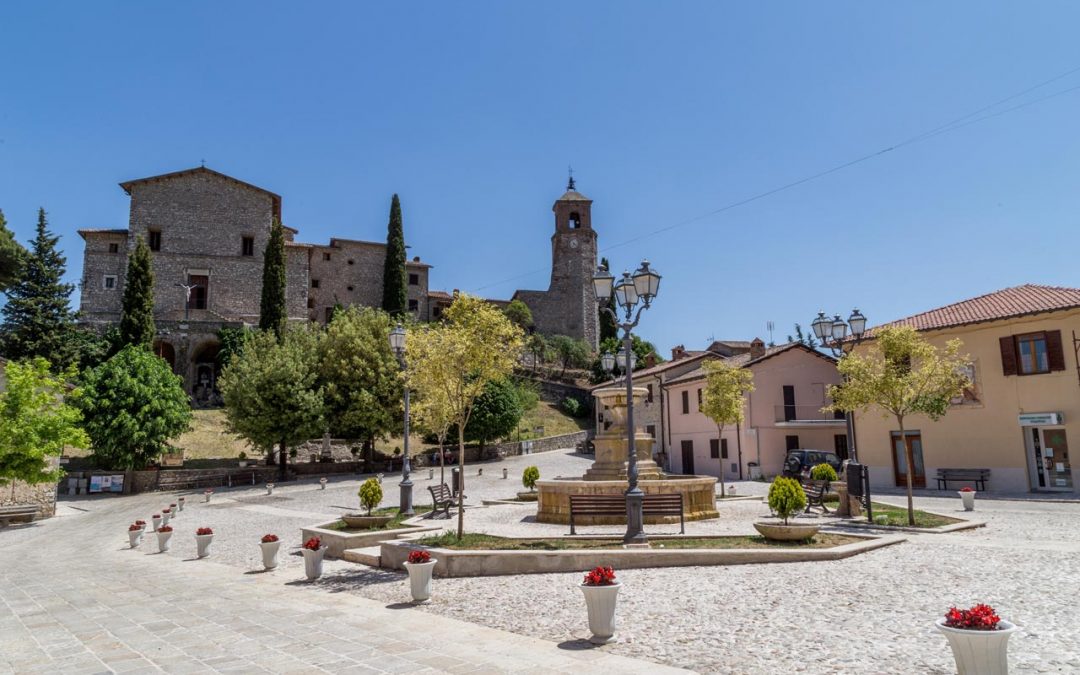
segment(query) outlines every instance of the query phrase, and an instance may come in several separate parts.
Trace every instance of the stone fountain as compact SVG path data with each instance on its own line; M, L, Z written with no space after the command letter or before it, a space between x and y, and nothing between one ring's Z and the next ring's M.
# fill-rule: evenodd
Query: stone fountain
M605 495L624 494L628 487L627 470L627 390L621 386L595 390L596 409L604 411L605 419L611 424L594 438L595 460L584 476L571 478L560 477L536 482L539 494L537 521L549 523L569 523L570 495L589 494ZM647 494L682 494L686 521L718 517L715 502L715 476L666 475L652 458L653 437L635 429L634 439L640 489ZM625 516L574 517L577 524L625 524ZM675 516L647 516L645 522L651 524L679 521ZM634 406L640 405L647 393L647 388L635 387L633 391Z

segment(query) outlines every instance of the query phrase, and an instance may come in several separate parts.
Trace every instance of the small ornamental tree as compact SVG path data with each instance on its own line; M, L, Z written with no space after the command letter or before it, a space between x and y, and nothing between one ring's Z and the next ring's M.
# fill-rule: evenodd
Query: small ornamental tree
M830 465L826 463L822 463L812 467L810 473L811 480L824 480L832 482L838 480L838 475L834 468Z
M837 367L844 380L844 384L830 386L828 394L834 403L824 409L848 412L876 407L886 417L894 417L899 428L899 438L904 441L907 484L908 523L915 525L913 502L913 450L905 435L905 419L910 415L922 414L934 422L945 415L953 399L961 395L970 382L965 374L971 363L968 357L959 353L963 343L956 339L948 341L942 350L932 346L910 326L875 329L872 346L864 353L850 353L841 358Z
M150 349L155 336L155 324L153 316L154 304L154 276L151 264L151 256L149 248L142 237L138 235L135 248L129 260L123 293L121 318L119 327L121 346L134 345Z
M522 301L518 299L514 299L508 305L504 311L508 319L520 327L524 330L528 330L533 324L533 319L531 311L527 305Z
M806 495L797 479L778 476L771 485L768 494L768 503L771 510L784 521L784 525L788 525L788 518L806 508Z
M745 396L754 391L752 371L728 363L719 359L706 361L703 366L706 374L706 385L702 395L702 412L716 423L718 428L718 442L722 447L724 427L740 424L744 421ZM721 468L721 497L726 496L723 466Z
M488 383L484 391L476 400L473 411L465 431L466 439L480 443L481 456L486 443L509 435L516 430L523 414L520 397L516 386L510 377Z
M275 218L272 223L270 234L264 253L259 325L259 329L271 331L280 337L287 319L286 290L287 281L286 272L286 258L284 228L281 222Z
M280 342L272 331L260 331L251 337L242 353L235 356L218 381L224 400L226 417L232 430L247 440L255 447L268 452L268 463L273 463L273 446L278 444L279 477L285 479L289 447L322 434L324 427L324 394L318 383L318 334L309 329L297 327L283 331Z
M369 478L360 487L358 493L360 500L361 506L367 510L368 517L372 515L372 511L380 504L383 498L383 490L377 479L373 478Z
M534 373L540 365L547 362L551 358L552 352L548 341L541 333L533 333L527 337L525 348L531 357L533 368Z
M6 388L0 391L0 487L16 479L31 484L57 481L63 474L62 469L52 467L50 458L61 456L64 446L87 447L89 439L79 426L81 419L80 412L69 403L80 395L78 390L67 391L65 379L74 379L74 370L69 370L59 377L51 374L48 362L40 357L26 362L9 362L5 367Z
M529 466L524 469L522 476L522 485L531 491L529 492L535 491L535 486L540 477L540 472L537 466Z
M129 345L108 360L85 374L83 393L75 402L84 416L84 428L89 436L94 459L105 469L139 469L154 461L168 449L168 441L188 430L192 415L188 397L183 389L181 378L175 375L165 361L143 348Z

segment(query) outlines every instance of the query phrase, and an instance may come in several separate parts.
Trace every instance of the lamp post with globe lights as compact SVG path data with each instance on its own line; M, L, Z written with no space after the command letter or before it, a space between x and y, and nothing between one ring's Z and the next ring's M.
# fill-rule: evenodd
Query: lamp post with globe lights
M608 371L616 360L625 374L627 404L626 421L628 462L627 466L628 488L625 494L627 507L627 531L624 537L624 543L645 544L647 540L643 528L643 515L642 510L644 494L638 485L638 472L633 411L633 377L632 372L635 359L632 348L632 330L638 325L642 312L650 307L657 294L661 276L651 268L648 260L643 260L639 269L632 274L626 270L618 281L605 267L599 267L593 278L594 293L603 311L607 312L623 332L623 344L617 357L606 354L602 357L602 364ZM620 318L617 308L608 305L612 295L624 316Z
M409 449L410 421L410 390L407 382L404 387L404 430L402 472L402 480L399 484L400 492L399 513L403 515L414 515L413 500L413 484L410 476L411 470ZM389 334L390 345L402 371L406 369L405 350L405 344L406 332L402 325L398 324Z
M818 315L811 324L814 333L821 343L831 351L834 357L840 358L852 352L865 337L867 319L856 307L846 322L837 314L830 320L823 311L819 311ZM846 431L848 447L851 460L857 462L857 449L855 443L854 422L853 413L845 411Z

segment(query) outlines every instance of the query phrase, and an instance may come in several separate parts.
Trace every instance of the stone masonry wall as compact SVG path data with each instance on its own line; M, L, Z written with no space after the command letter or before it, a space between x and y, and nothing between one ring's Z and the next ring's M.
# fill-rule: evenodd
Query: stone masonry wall
M20 481L12 481L10 485L0 486L0 506L7 506L36 504L40 506L39 518L55 516L56 502L56 484L52 483L30 484Z

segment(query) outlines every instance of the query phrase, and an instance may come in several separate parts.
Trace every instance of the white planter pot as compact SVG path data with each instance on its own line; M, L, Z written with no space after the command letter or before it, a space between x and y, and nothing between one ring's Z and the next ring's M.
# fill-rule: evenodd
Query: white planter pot
M153 515L151 522L153 532L157 532L161 524L161 517L157 515Z
M163 512L162 517L161 525L166 525L170 522L171 518L171 513L164 513Z
M170 548L170 540L173 533L172 531L166 532L159 532L157 534L159 552L167 552Z
M945 618L937 620L935 625L946 637L952 650L959 675L1006 675L1008 671L1007 649L1009 637L1018 629L1010 622L1003 620L999 622L999 629L994 631L964 630L945 626Z
M433 571L437 560L432 559L425 563L403 563L409 575L410 587L411 595L414 603L425 603L429 601L431 596L431 584Z
M962 501L963 507L965 511L974 511L975 495L976 494L973 490L972 492L959 492Z
M210 546L213 540L213 534L207 535L197 535L195 536L197 544L197 558L204 558L208 556L210 552Z
M268 495L272 495L274 488L274 484L267 484L266 487L266 494Z
M204 493L204 502L208 503L211 499L212 493Z
M268 570L278 567L278 555L281 543L280 540L272 542L260 542L260 547L262 552L262 556L264 568Z
M141 543L143 535L143 529L138 529L140 530L128 531L130 548L137 548Z
M180 498L178 501L178 509L183 512L185 505L185 498Z
M323 547L317 550L301 549L304 557L306 577L310 580L314 580L318 578L322 575L323 560L326 547Z
M590 586L583 584L579 585L585 597L588 614L589 629L592 634L589 641L594 644L606 644L614 641L615 629L615 612L618 594L621 588L621 581L614 584L605 586Z
M170 515L173 519L174 518L178 517L179 510L177 506L175 505L170 504Z
M327 482L327 479L323 478L321 479L320 480L320 489L325 490Z

